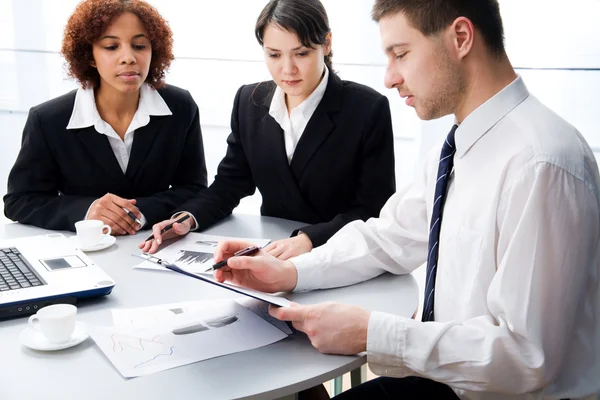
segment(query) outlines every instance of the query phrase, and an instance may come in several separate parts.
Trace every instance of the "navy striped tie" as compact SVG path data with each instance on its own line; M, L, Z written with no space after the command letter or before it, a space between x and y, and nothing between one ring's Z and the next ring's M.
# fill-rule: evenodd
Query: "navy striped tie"
M439 240L443 209L446 198L448 183L453 164L453 158L456 151L455 144L455 132L458 126L454 125L447 137L443 145L441 152L438 170L430 228L425 288L422 321L425 322L434 320L434 305L437 259L438 261Z

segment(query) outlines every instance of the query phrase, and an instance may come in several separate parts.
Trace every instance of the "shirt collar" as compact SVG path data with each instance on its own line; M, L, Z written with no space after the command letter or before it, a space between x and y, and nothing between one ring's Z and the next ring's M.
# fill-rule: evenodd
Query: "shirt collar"
M66 129L80 129L95 126L98 128L102 120L97 110L94 95L94 88L89 88L85 89L79 88L76 94L74 106L72 114ZM140 89L140 99L134 119L138 119L141 125L145 125L149 122L150 116L156 116L173 115L164 100L156 90L147 84L144 84Z
M314 112L323 97L326 90L329 76L329 69L325 67L324 75L319 84L307 98L293 110L299 110L302 114L304 118L309 118ZM278 86L277 86L270 105L269 114L278 122L282 125L281 122L287 113L287 107L285 103L285 92Z
M459 126L456 132L456 156L461 157L487 132L499 121L529 96L529 92L520 76L491 98L470 113Z

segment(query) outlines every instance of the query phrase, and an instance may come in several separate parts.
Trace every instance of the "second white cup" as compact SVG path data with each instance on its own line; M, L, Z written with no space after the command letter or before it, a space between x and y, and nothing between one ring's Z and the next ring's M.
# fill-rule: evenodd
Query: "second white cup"
M68 341L72 335L75 328L77 307L70 304L56 304L42 308L34 315L30 316L29 321L29 325L42 332L48 341L52 343L63 343Z
M95 246L101 243L103 239L111 234L111 230L110 226L106 225L100 220L83 220L75 223L75 226L77 234L77 239L81 247L87 248Z

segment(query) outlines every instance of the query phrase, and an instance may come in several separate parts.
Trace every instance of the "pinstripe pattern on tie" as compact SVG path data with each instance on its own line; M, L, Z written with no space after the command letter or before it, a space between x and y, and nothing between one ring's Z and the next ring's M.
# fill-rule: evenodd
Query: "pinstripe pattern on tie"
M446 197L448 183L453 164L453 158L456 151L455 144L455 132L458 126L454 124L442 147L438 169L432 213L428 243L428 254L426 272L426 276L422 322L434 321L434 308L436 273L438 256L440 231L442 220L442 213Z

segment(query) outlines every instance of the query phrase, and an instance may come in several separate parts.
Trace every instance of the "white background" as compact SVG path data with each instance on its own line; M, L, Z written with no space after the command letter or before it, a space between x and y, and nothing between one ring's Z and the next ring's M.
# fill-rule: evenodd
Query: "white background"
M175 36L175 60L167 77L167 82L190 90L200 109L209 177L212 181L218 163L224 154L233 96L240 85L270 78L262 58L262 52L254 36L254 23L266 0L150 0L169 22ZM507 50L513 63L523 77L531 92L578 128L594 148L600 152L600 136L598 132L600 93L600 27L597 22L600 12L600 0L574 0L568 3L551 0L499 0L505 25ZM63 61L59 54L63 29L78 0L0 0L0 155L0 195L5 193L7 175L19 149L22 129L29 108L44 101L62 94L77 86L65 77ZM403 185L412 179L415 168L425 152L437 138L446 134L452 122L448 117L435 121L425 122L419 121L413 110L405 106L395 91L389 91L383 86L384 58L380 48L378 27L369 17L373 0L322 0L328 12L333 33L334 67L342 78L356 81L371 86L389 97L394 126L398 186ZM238 211L259 213L260 196L256 196L243 202Z

